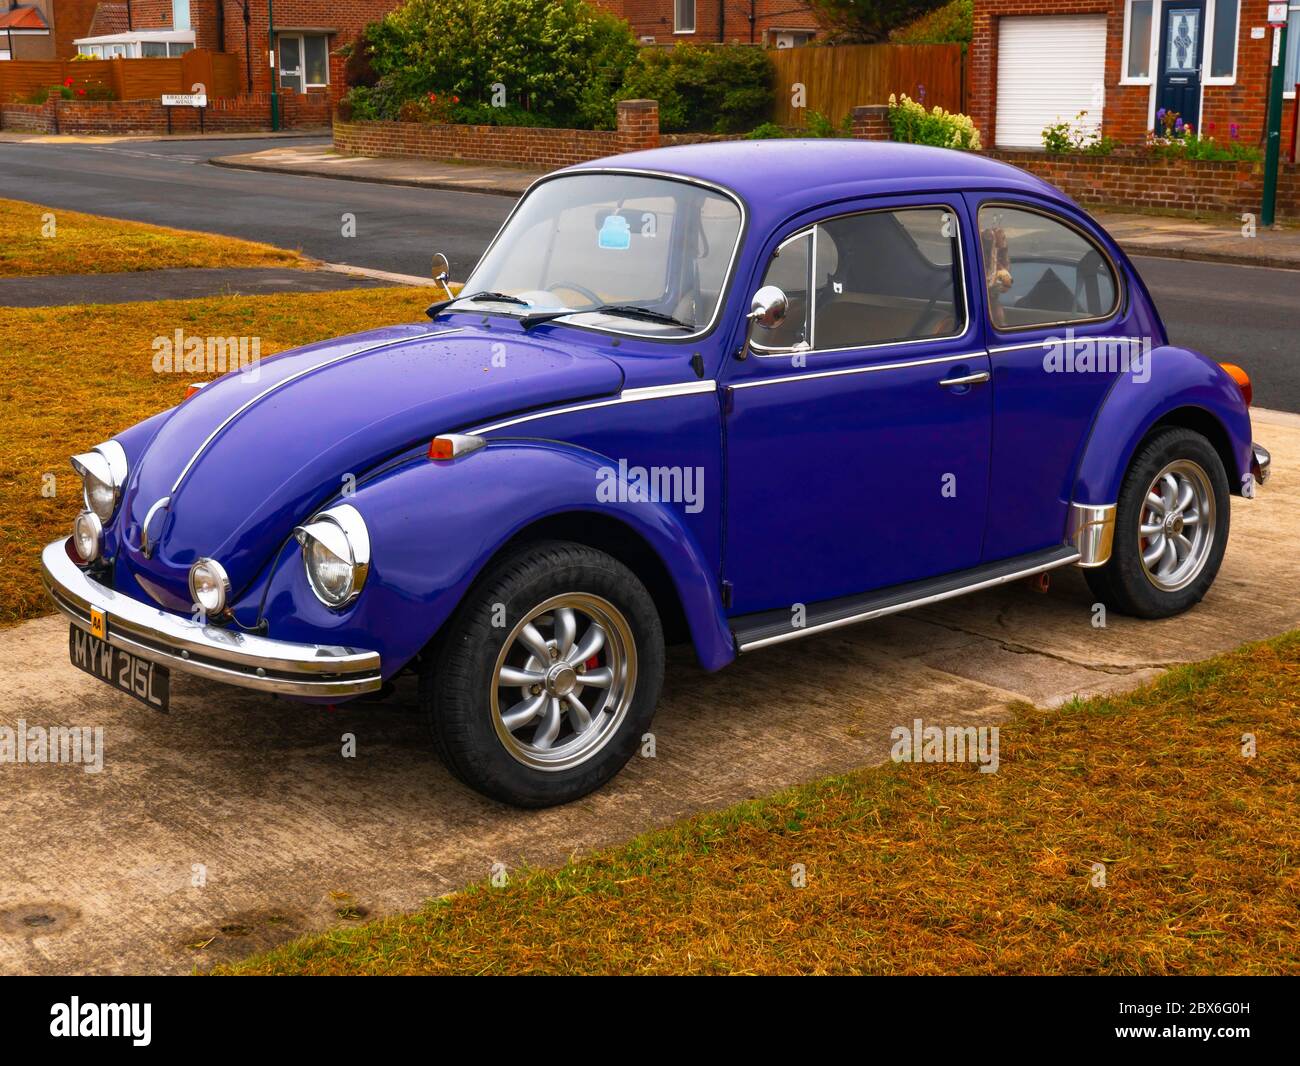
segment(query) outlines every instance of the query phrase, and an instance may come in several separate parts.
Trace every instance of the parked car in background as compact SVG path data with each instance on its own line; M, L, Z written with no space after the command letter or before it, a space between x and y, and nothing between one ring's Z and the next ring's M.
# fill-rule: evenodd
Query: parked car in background
M73 460L86 485L73 536L44 550L45 583L70 622L72 660L148 702L165 707L171 670L302 700L333 703L380 690L401 671L415 670L436 746L458 777L490 796L526 807L568 802L602 785L628 761L649 728L663 678L665 641L689 640L707 671L757 649L1076 564L1104 603L1138 617L1161 618L1193 607L1212 584L1228 542L1230 497L1249 496L1270 470L1267 452L1252 443L1247 375L1172 344L1134 267L1101 228L1061 193L1023 171L974 155L916 146L834 140L722 143L638 153L570 168L539 180L517 206L459 294L430 307L430 320L315 344L260 362L256 381L234 372Z

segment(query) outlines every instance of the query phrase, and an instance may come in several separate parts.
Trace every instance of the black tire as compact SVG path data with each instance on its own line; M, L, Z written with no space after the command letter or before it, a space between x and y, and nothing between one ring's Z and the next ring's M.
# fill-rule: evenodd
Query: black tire
M1206 437L1187 428L1171 427L1153 432L1138 448L1123 481L1119 496L1111 559L1104 567L1084 569L1085 576L1092 591L1104 605L1122 613L1148 619L1168 617L1185 611L1203 599L1218 573L1228 540L1230 521L1230 487L1221 458ZM1207 475L1214 506L1213 539L1207 547L1201 569L1185 586L1172 591L1157 585L1143 566L1140 525L1147 493L1155 478L1171 464L1180 461L1193 463Z
M493 564L469 592L421 669L420 697L440 755L459 780L489 797L521 807L540 808L571 802L595 790L616 774L636 751L652 719L661 690L664 666L664 640L660 618L646 587L624 564L604 553L569 541L531 544ZM520 760L499 733L498 712L492 707L494 693L502 706L504 688L494 689L498 661L518 654L517 628L542 605L557 597L577 595L614 609L625 625L623 662L634 665L634 675L620 720L611 712L601 744L576 765L542 770ZM577 727L566 709L565 728L577 739ZM541 723L523 729L542 730ZM594 688L592 703L600 698ZM635 658L626 650L634 645Z

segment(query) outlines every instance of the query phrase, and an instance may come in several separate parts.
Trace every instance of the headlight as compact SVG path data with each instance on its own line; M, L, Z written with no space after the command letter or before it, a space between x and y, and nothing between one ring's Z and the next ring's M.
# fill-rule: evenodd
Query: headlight
M101 548L102 526L98 517L94 512L87 510L78 514L73 526L73 546L83 565L93 562L99 557Z
M343 504L319 514L305 525L295 529L294 535L302 547L306 573L313 592L327 606L338 609L352 602L359 595L368 573L370 561L370 543L367 529L360 513L351 505Z
M201 559L191 567L189 575L189 587L193 604L199 606L208 616L219 616L225 611L230 593L230 582L223 567L213 559Z
M102 523L107 523L113 517L128 475L128 462L124 449L114 439L96 446L91 451L72 457L71 464L83 479L83 498L87 509L95 514Z

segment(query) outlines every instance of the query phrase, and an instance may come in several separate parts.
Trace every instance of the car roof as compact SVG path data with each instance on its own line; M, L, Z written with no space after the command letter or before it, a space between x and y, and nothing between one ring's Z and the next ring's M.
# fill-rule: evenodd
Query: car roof
M705 181L734 191L755 211L773 215L849 197L946 191L995 190L1027 193L1074 206L1071 200L1053 186L1019 168L972 152L885 141L828 138L721 141L646 150L598 159L568 168L568 172L590 169L630 169L657 172Z

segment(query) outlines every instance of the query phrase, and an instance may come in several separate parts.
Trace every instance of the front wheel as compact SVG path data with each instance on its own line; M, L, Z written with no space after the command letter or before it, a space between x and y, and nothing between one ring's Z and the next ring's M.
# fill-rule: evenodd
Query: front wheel
M627 763L652 719L663 679L664 645L660 619L646 588L628 568L608 555L582 545L558 542L533 545L497 563L466 597L422 677L421 695L439 750L456 776L488 796L522 807L542 807L570 802L601 786Z
M1164 618L1186 610L1201 600L1217 576L1229 536L1230 491L1222 460L1207 438L1191 430L1175 427L1153 433L1139 448L1126 475L1119 495L1111 559L1105 566L1084 570L1089 586L1103 603L1121 612L1145 618Z

